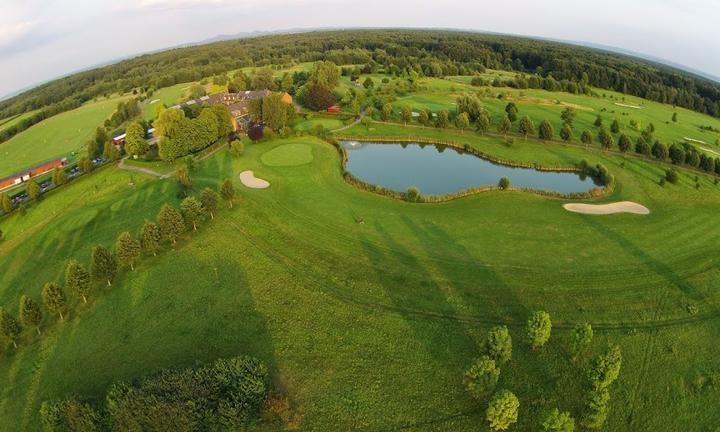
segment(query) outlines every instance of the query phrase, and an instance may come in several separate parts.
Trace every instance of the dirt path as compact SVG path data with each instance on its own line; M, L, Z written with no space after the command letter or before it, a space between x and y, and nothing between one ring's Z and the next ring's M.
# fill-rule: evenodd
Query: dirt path
M146 174L157 177L161 179L167 178L175 174L173 172L167 174L163 174L153 170L146 168L128 165L125 164L125 160L129 158L129 156L126 156L119 161L117 165L118 169L129 171L138 172Z
M360 123L365 114L365 111L363 111L356 120L349 124L335 129L331 130L332 133L339 132L346 130Z
M596 215L606 215L620 213L629 213L642 215L646 215L650 213L649 209L637 203L626 201L613 203L596 205L592 204L572 203L564 204L563 206L566 210L577 213Z

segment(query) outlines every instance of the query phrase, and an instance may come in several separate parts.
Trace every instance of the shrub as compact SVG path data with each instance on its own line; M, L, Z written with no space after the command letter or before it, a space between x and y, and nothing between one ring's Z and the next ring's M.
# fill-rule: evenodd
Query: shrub
M550 315L544 311L537 311L532 314L527 323L527 335L528 339L531 344L533 349L538 349L545 345L550 338L552 323L551 325Z
M495 363L503 364L509 361L512 355L512 339L506 326L496 326L490 330L483 344L484 353L497 362Z
M505 190L509 188L510 186L510 181L508 177L504 176L499 180L498 185L498 186L501 190Z
M507 429L512 424L517 422L519 406L519 401L513 393L507 390L502 390L494 395L486 411L486 417L489 423L491 429L498 431Z
M410 202L417 202L420 196L420 191L417 187L413 186L409 187L406 193L406 200Z
M72 432L77 431L88 432L101 431L101 415L89 404L72 397L64 400L51 402L46 401L42 403L40 411L41 421L45 431L52 432Z
M679 180L679 176L676 170L672 169L668 169L665 174L665 179L669 182L673 184L676 184Z
M482 356L474 362L470 368L465 372L464 381L467 390L477 401L483 401L486 396L495 389L500 373L500 368L496 364L494 360L487 356Z

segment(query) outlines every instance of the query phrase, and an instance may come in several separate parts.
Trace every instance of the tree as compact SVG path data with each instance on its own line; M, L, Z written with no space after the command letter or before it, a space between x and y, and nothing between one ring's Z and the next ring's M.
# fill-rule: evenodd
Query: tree
M527 324L527 337L533 349L536 350L545 345L550 338L552 325L549 313L542 311L536 311L530 317Z
M648 156L651 154L651 148L648 144L644 137L640 136L637 140L635 146L635 152L639 154L642 154Z
M483 352L499 364L505 364L511 359L512 353L512 339L506 326L496 326L490 330L483 344Z
M176 169L176 177L179 184L184 188L190 188L192 184L191 181L188 169L186 165L182 165Z
M676 112L672 114L672 120L673 122L677 122L678 120L678 116Z
M227 107L223 104L215 104L210 107L211 112L214 114L217 120L218 132L218 139L229 136L233 129L232 117L230 112Z
M665 179L669 182L673 184L676 184L679 180L679 176L676 170L674 169L668 169L670 170L666 170L665 177Z
M43 288L41 297L44 305L48 312L59 314L61 320L64 320L63 312L66 307L66 297L64 291L58 284L50 282L45 284Z
M262 119L265 125L274 131L278 131L288 125L288 105L282 99L282 95L277 93L262 98Z
M666 160L669 156L667 147L663 144L658 141L656 141L652 148L651 152L654 157L660 160Z
M401 117L406 126L412 119L412 109L409 105L404 105L401 110Z
M103 423L101 414L96 411L90 404L79 401L74 398L71 398L60 401L44 401L41 406L40 411L43 426L45 431L60 432L99 432L105 430L100 426Z
M193 197L187 197L181 202L180 209L184 219L187 224L192 226L195 231L197 230L197 224L202 218L204 213L201 202L197 198Z
M92 249L90 272L93 279L99 281L106 281L109 287L117 272L118 263L116 258L108 249L101 245L97 245Z
M315 111L325 110L337 101L337 97L333 91L325 86L315 83L310 83L308 88L304 88L304 91L299 95L299 99L309 108Z
M502 190L507 190L510 186L510 181L508 177L504 176L502 177L501 177L498 183L498 187Z
M415 186L410 186L407 190L405 196L406 196L406 200L410 202L417 202L421 194L419 189Z
M374 87L374 81L369 77L368 77L364 80L363 84L364 88L369 89L373 87Z
M572 125L577 114L573 108L567 107L561 113L561 118L565 124L569 124L572 128Z
M39 184L33 179L31 179L27 184L26 191L30 199L36 200L40 198L41 194L41 188Z
M619 346L615 345L611 345L604 353L596 356L593 360L588 371L588 375L590 382L595 389L606 388L610 386L618 377L620 372L622 361L622 355Z
M52 177L52 182L55 186L59 186L63 185L68 182L67 181L67 176L63 168L59 167L56 167L53 172Z
M185 227L182 216L178 210L166 203L161 209L157 217L157 225L161 234L163 239L170 241L175 244L178 237L185 231Z
M612 135L603 127L601 127L599 132L598 134L598 138L600 142L603 149L610 149L614 143L614 139Z
M669 148L669 156L673 164L682 165L685 161L686 156L685 151L681 145L676 144L672 144Z
M527 139L527 136L534 133L535 127L533 122L528 116L524 116L520 121L518 128L518 133L524 136L525 139Z
M468 392L478 401L484 401L484 398L494 390L498 380L500 372L500 368L496 366L495 361L487 356L482 356L473 363L469 369L465 372L464 379L465 386Z
M601 429L607 417L608 411L608 405L610 396L607 388L601 388L597 389L592 389L588 394L582 417L582 425L589 429Z
M477 121L477 131L482 135L487 132L490 128L490 126L491 126L489 117L486 111L482 110L479 115Z
M340 83L341 71L333 61L320 61L313 64L313 68L310 74L310 81L317 84L324 86L330 89L334 88Z
M84 173L88 173L92 171L93 169L93 164L91 160L86 156L83 156L79 159L77 167Z
M511 123L516 121L517 119L518 113L518 109L516 105L512 102L510 102L506 105L505 110L507 117Z
M447 110L442 110L437 114L436 125L437 128L447 128L449 125L449 114Z
M233 200L235 196L235 189L230 179L225 179L221 185L220 190L220 196L228 202L231 209L233 206Z
M456 99L456 104L458 112L465 112L468 114L470 122L476 122L480 116L481 112L485 111L478 97L471 95L462 95Z
M599 128L600 127L602 126L603 122L603 120L601 116L599 114L596 118L595 123L594 121L594 126Z
M76 294L82 299L84 303L87 303L87 297L90 291L91 286L90 282L91 280L89 272L76 260L71 260L66 267L65 280L65 287Z
M19 318L23 326L28 327L34 327L40 336L40 330L39 326L42 321L42 313L40 305L24 294L20 299Z
M140 238L141 249L147 253L152 253L155 257L160 247L160 243L162 239L162 235L158 226L154 223L146 220L141 229Z
M276 86L272 70L268 67L264 67L254 71L250 81L250 85L252 90L267 90L274 91L276 90Z
M571 335L570 348L570 352L574 361L580 356L587 352L593 339L593 331L591 325L588 323L583 323L575 326Z
M511 425L517 422L519 406L520 404L518 398L511 392L507 390L501 390L495 394L490 402L486 412L486 417L492 430L497 431L505 430Z
M141 251L141 247L140 242L132 237L130 233L126 231L120 234L116 242L116 254L118 262L123 265L129 266L134 272L134 263L139 258Z
M627 135L623 134L621 134L618 140L618 144L619 150L623 153L625 153L629 151L632 146L632 143L630 139Z
M393 107L391 103L385 103L382 108L381 113L381 119L384 121L388 121L392 115L393 113Z
M573 131L571 125L568 123L564 123L560 131L560 136L563 141L568 142L572 141L573 135Z
M540 125L538 129L539 133L539 138L542 140L551 140L553 139L554 131L552 126L547 120L543 120Z
M542 424L543 432L574 432L575 424L575 420L571 416L569 412L560 412L559 409L555 408L548 414Z
M620 126L618 121L616 120L618 119L614 119L611 125L611 132L615 134L619 133L620 131Z
M103 158L106 160L110 161L114 161L118 159L119 157L119 152L116 146L111 142L106 142L104 146L103 153Z
M217 210L219 198L218 194L213 190L209 188L205 188L201 193L200 197L200 201L202 205L204 211L210 214L211 219L214 219L214 212Z
M137 122L131 122L126 129L125 150L130 156L144 156L149 150L149 146L147 141L145 138L145 129Z
M464 130L468 127L470 123L468 114L464 112L463 112L461 113L460 113L457 119L457 126L460 130L461 128L461 133L464 133Z
M428 121L429 123L429 118L430 118L427 110L421 110L419 114L418 121L420 124L427 125Z
M14 206L12 202L8 196L7 193L4 193L0 194L0 208L1 206L4 214L9 214L14 208Z
M180 124L186 119L183 111L179 109L167 109L161 113L154 123L155 133L154 131L155 136L159 137L174 138L177 134Z
M0 333L12 342L13 346L17 349L17 343L16 341L19 336L21 332L21 328L19 323L16 318L11 315L6 311L2 308L0 308Z
M581 141L587 146L592 144L593 139L592 134L589 130L584 130L581 136Z
M511 120L507 117L503 117L503 118L498 125L498 132L502 134L503 136L507 134L511 130L512 124Z

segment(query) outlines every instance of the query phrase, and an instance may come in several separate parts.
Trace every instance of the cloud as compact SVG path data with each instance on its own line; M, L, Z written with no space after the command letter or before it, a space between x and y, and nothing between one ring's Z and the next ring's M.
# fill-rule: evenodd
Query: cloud
M30 20L26 21L21 21L0 26L0 45L8 44L30 33L39 24L39 20Z

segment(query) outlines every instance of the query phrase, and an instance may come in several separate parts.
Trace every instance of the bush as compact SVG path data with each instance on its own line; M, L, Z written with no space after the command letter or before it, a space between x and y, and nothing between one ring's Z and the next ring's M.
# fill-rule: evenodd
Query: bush
M679 176L676 170L670 169L666 171L665 175L665 179L669 182L676 185L679 180Z
M420 196L420 191L417 187L413 186L412 186L407 190L406 195L406 200L410 202L417 202Z
M40 411L41 420L44 430L50 432L72 432L77 431L88 432L101 431L102 416L89 404L81 401L73 397L64 400L52 402L43 402Z
M504 176L499 180L498 185L498 187L502 190L507 190L510 186L510 181L508 177Z
M487 356L482 356L474 362L470 368L465 372L464 381L467 390L477 401L484 401L484 398L494 390L498 380L500 372L500 368L496 366L495 361Z

